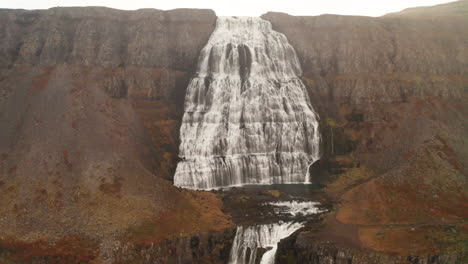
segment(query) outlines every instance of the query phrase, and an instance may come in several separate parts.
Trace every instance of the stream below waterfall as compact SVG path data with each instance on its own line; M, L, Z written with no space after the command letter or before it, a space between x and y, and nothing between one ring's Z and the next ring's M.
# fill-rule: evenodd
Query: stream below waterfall
M241 188L233 188L222 190L216 192L224 197L225 211L233 217L233 221L238 225L230 253L228 263L237 264L274 263L279 241L288 237L310 222L318 222L320 214L329 210L330 204L321 193L319 185L307 184L289 184L287 185L248 185Z

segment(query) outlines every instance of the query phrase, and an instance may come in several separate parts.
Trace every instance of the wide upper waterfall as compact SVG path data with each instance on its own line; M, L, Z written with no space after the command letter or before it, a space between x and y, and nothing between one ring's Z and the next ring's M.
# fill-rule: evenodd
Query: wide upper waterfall
M194 189L209 189L247 184L305 183L309 181L308 166L319 158L319 141L318 118L311 105L304 85L299 77L302 72L296 53L284 35L273 30L270 22L254 17L219 17L216 28L200 55L196 74L189 84L185 100L185 111L180 132L181 140L179 156L184 160L178 164L174 179L174 185Z

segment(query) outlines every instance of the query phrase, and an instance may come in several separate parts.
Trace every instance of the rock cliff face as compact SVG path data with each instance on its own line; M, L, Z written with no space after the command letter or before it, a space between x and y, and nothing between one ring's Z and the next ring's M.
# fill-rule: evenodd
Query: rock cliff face
M262 17L272 22L274 29L285 34L296 50L303 66L303 79L308 87L311 100L319 113L323 138L322 150L325 158L312 167L315 180L327 183L326 192L340 202L335 213L327 220L323 232L319 232L317 241L304 235L300 247L310 247L303 259L315 263L324 263L333 259L334 263L347 263L345 259L333 253L325 254L318 244L324 240L343 248L365 248L405 256L440 254L440 248L449 248L454 252L460 252L466 232L463 222L467 215L458 210L459 205L466 212L468 151L466 145L468 126L466 119L468 112L467 96L468 78L467 36L463 32L468 23L467 17L452 13L436 16L415 16L405 13L377 18L324 15L316 17L295 17L278 13L268 13ZM451 261L422 261L413 263L452 263ZM459 229L455 235L448 235L451 225ZM368 259L366 263L379 263L383 261ZM463 263L462 258L455 263Z
M279 246L280 250L277 255L276 263L280 264L287 263L334 264L378 264L382 263L391 264L405 263L418 264L440 264L463 263L463 254L450 254L440 255L434 254L426 256L410 256L390 255L379 252L354 248L349 248L331 243L321 242L310 243L309 239L304 239L304 235L298 235L281 241Z
M270 21L275 29L285 34L295 48L303 66L304 76L312 82L320 99L332 99L355 104L368 104L372 102L404 102L409 97L421 97L435 96L446 98L458 98L463 94L468 70L468 56L466 46L467 36L462 33L467 22L466 17L453 16L432 18L394 17L382 17L378 18L326 15L315 17L295 17L279 13L268 13L262 17Z
M214 12L209 10L188 10L180 9L168 11L163 11L152 9L144 9L136 11L124 11L106 8L94 7L78 7L76 8L54 8L47 10L35 10L31 11L17 10L0 10L1 27L0 31L4 40L0 55L1 67L9 67L21 65L54 65L64 63L91 66L109 66L113 67L135 65L156 68L168 68L182 70L191 70L195 65L199 52L207 40L214 27L216 18Z
M71 263L86 259L99 258L107 249L99 251L108 239L127 233L135 234L131 239L134 244L154 242L174 236L229 227L229 221L220 210L222 204L214 195L176 190L170 181L163 180L172 174L177 160L178 132L183 111L183 101L189 78L193 73L199 53L214 28L216 17L212 10L182 10L164 11L154 10L122 11L105 8L54 8L40 11L0 10L0 35L3 40L0 46L0 216L0 238L5 254L28 263L41 260L44 254ZM80 244L82 239L90 242L90 254L84 259L85 246ZM83 248L83 252L65 253L60 248L69 248ZM46 239L52 244L48 245L34 242ZM79 235L79 240L61 238Z
M118 263L165 264L170 263L228 263L229 255L235 234L235 229L227 229L222 232L205 232L190 236L170 240L166 240L156 244L142 245L136 246L133 244L123 245L119 243L116 244L112 253L112 258Z

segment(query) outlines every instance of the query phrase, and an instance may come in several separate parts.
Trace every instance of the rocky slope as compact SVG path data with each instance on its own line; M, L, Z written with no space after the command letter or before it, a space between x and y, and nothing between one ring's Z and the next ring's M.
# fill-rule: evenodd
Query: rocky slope
M104 245L127 233L134 234L128 239L137 244L155 242L176 235L221 229L230 226L228 218L221 212L221 201L213 195L177 190L167 179L174 169L178 148L178 130L183 110L183 100L189 77L193 74L199 51L206 42L214 27L216 18L214 12L207 10L182 10L164 11L154 10L122 11L105 8L54 8L47 10L30 11L18 10L0 10L0 35L3 40L0 49L0 237L4 252L14 252L12 259L25 259L26 263L41 261L43 255L60 258L64 261L87 259L96 259L110 250ZM89 245L89 253L80 244L83 240ZM44 252L32 249L52 247Z
M463 33L468 23L467 17L452 13L436 16L417 16L403 12L402 14L375 18L326 15L315 17L295 17L278 13L268 13L262 17L271 21L275 29L284 33L295 48L303 65L303 78L308 87L311 98L322 120L323 148L325 158L312 169L317 181L327 183L326 192L339 202L336 212L330 215L322 232L312 236L303 236L296 246L302 248L325 241L347 248L364 248L404 256L433 256L447 251L464 253L457 257L457 262L447 261L427 263L462 263L466 257L466 240L468 153L467 143L468 79L467 35ZM351 257L352 263L381 263L376 260L365 262ZM309 254L321 254L312 250ZM452 6L461 4L455 1Z

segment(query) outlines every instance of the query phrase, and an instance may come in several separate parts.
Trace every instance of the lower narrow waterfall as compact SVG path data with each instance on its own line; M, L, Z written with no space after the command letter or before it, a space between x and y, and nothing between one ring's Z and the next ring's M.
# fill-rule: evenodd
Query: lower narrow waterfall
M296 53L284 35L273 30L270 22L254 17L220 17L217 21L217 25L208 42L201 52L196 73L188 86L185 101L185 111L180 131L181 142L179 153L182 160L178 165L174 178L174 185L182 187L196 189L211 189L249 184L309 183L308 167L319 158L319 144L318 119L310 103L306 89L300 78L302 71Z
M257 260L259 258L261 264L273 264L274 262L277 249L277 245L280 240L289 236L297 230L302 227L301 223L286 222L284 223L279 223L253 226L245 228L241 226L237 228L236 236L235 236L228 263L233 264L253 264L258 263ZM260 249L268 250L261 256L257 255Z

